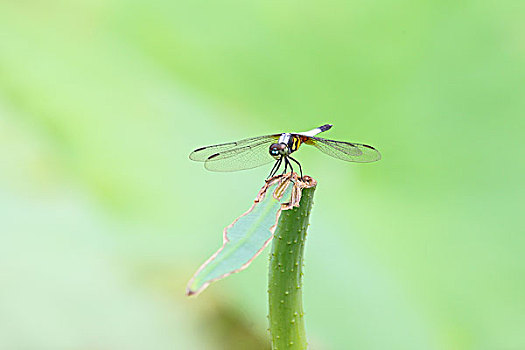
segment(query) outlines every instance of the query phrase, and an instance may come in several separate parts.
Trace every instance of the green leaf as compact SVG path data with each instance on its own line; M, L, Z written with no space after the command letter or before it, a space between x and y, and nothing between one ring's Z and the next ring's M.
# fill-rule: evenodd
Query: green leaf
M252 261L261 253L271 240L282 209L286 209L296 202L297 192L292 185L291 175L277 176L267 181L258 194L251 208L223 230L223 246L206 261L197 271L189 282L186 291L187 295L195 295L201 292L211 283L247 268Z

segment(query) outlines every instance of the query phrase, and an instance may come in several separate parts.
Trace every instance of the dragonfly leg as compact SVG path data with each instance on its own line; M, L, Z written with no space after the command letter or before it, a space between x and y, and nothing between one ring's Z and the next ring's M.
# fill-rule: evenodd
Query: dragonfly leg
M288 166L289 168L290 166L291 172L293 172L293 168L291 163L288 159L288 155L286 158L285 156L285 168L283 174L285 174Z
M272 175L276 167L279 162L278 159L274 164L267 178L273 177L272 176Z
M290 156L288 156L288 158L295 162L299 166L301 175L301 179L303 178L303 174L301 165L297 160Z
M285 174L288 166L288 163L286 157L282 157L284 158L284 165L285 163L284 169L282 174Z
M280 158L277 163L277 165L274 171L272 176L274 176L278 171L282 163L282 160L284 159Z
M280 158L280 159L276 161L268 177L268 178L273 177L279 168L282 161L282 158Z

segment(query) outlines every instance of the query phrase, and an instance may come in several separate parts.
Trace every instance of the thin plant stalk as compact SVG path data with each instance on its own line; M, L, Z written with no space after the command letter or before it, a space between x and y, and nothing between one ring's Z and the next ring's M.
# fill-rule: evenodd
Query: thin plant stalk
M302 189L302 194L299 206L289 210L282 210L274 236L270 257L269 276L269 318L272 347L273 350L292 349L307 349L307 344L302 297L303 256L310 213L313 201L314 187Z

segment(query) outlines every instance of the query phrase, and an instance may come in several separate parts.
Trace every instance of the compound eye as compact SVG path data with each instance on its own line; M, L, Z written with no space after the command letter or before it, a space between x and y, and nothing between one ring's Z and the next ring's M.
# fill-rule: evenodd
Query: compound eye
M278 155L279 153L279 145L277 144L272 144L270 147L269 151L271 155Z

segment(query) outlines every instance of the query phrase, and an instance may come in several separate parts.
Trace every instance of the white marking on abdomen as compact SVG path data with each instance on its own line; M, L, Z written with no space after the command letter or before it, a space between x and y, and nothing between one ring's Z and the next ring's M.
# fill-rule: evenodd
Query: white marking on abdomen
M322 132L329 130L332 126L331 124L328 124L321 126L306 132L297 133L297 134L312 137L310 136L314 136Z
M318 127L309 131L301 132L297 132L293 134L295 134L307 136L314 136L320 133L324 132L332 127L332 124L326 124Z
M321 129L320 128L316 128L312 130L306 132L300 133L300 135L309 136L314 136L320 133L321 131Z

